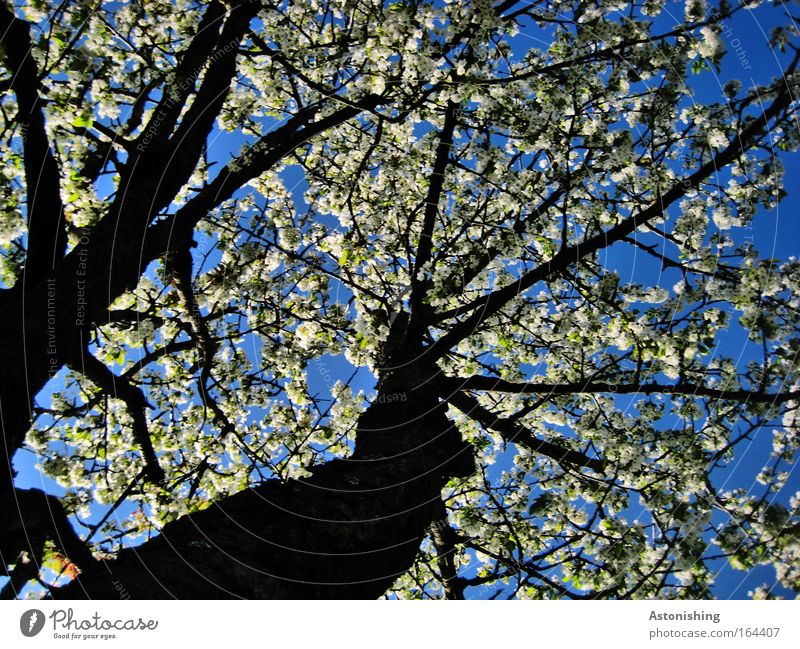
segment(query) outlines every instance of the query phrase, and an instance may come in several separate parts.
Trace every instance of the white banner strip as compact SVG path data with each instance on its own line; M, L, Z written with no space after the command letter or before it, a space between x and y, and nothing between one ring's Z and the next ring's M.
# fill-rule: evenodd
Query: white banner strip
M520 647L566 646L617 647L784 647L800 648L800 604L795 601L752 601L528 602L378 602L134 601L55 602L33 600L3 603L0 607L0 633L5 647L95 646L138 649L154 647L217 647L224 649L254 641L267 647L304 648L320 643L352 649L437 646L493 647L518 641Z

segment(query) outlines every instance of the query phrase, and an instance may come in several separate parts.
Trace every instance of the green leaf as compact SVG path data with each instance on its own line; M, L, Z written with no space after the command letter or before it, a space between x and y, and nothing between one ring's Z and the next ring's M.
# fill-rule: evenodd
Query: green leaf
M90 128L93 122L92 119L84 115L78 115L72 122L72 126L79 128Z

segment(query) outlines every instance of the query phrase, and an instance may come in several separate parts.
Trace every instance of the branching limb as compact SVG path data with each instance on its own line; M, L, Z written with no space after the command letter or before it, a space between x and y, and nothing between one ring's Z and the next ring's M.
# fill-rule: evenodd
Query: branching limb
M692 396L734 401L768 403L781 403L791 400L800 399L800 391L792 391L771 393L743 390L727 390L714 388L683 382L674 384L640 383L617 384L603 382L543 383L514 382L486 376L472 376L463 378L447 377L441 379L442 384L452 391L467 390L560 396L564 395L601 393L618 394L667 394Z
M4 498L1 514L5 529L0 539L0 558L2 562L2 569L11 579L0 594L0 599L13 599L27 582L36 577L42 562L45 542L49 539L77 567L85 569L95 564L95 559L85 542L80 539L73 528L59 499L38 489L14 489L9 498ZM13 563L16 567L8 574L5 568Z
M411 279L412 289L410 300L413 314L423 305L423 298L428 282L419 277L425 265L431 260L433 244L433 234L436 218L439 212L439 202L441 198L444 184L446 170L449 162L458 110L458 104L449 101L446 109L443 127L440 133L427 193L425 197L423 222Z
M115 375L107 366L88 351L83 357L81 366L73 368L83 374L110 396L123 401L132 420L133 436L141 451L146 470L146 477L155 484L161 483L165 478L164 470L160 467L149 433L146 413L149 405L142 391L134 385L126 378Z
M196 32L180 59L172 75L172 81L165 87L160 100L137 140L140 145L151 140L162 143L166 142L181 114L189 97L194 90L198 72L213 54L220 39L220 35L226 13L225 3L215 0L208 4L199 24ZM139 150L144 150L143 145Z
M587 468L602 473L604 468L604 463L601 459L592 458L580 452L536 438L529 430L497 415L480 405L476 399L460 391L447 392L443 391L442 397L466 415L478 422L485 428L497 431L506 441L521 445L536 453L546 456L560 463L565 463Z
M47 137L41 99L41 86L39 72L32 54L33 48L29 23L16 17L5 2L0 2L0 31L2 35L6 64L12 74L10 84L16 95L18 106L18 120L22 129L27 203L28 231L26 274L29 280L39 279L47 275L65 252L67 241L67 233L63 217L63 207L60 196L60 173Z
M363 111L370 110L387 101L377 95L368 95L354 107L345 107L317 120L312 120L321 106L306 107L280 127L262 137L258 142L244 149L240 155L225 166L217 176L172 216L162 219L148 230L143 257L146 263L169 252L190 246L194 227L213 210L232 197L235 191L251 180L266 172L286 156L313 137L354 117Z
M457 550L455 541L457 536L448 523L446 509L443 502L439 502L437 516L430 528L432 538L437 551L437 562L446 599L451 600L464 600L464 587L461 580L458 576L455 561L455 557Z
M433 357L440 357L462 340L476 331L481 323L495 314L517 295L534 285L566 269L571 265L625 238L639 227L664 214L667 208L697 187L706 179L737 159L741 154L754 146L772 120L786 110L792 100L792 92L786 83L778 87L777 96L769 107L765 109L761 116L753 120L735 136L728 146L690 175L685 177L661 194L646 208L621 221L616 225L582 241L562 248L549 260L521 276L519 280L478 298L462 308L461 313L473 313L454 326L435 343L428 352ZM799 60L797 56L786 72L786 77L790 77Z
M218 426L224 435L231 433L235 435L235 427L210 393L208 384L212 377L211 372L214 357L218 348L209 331L195 298L192 283L192 263L191 254L188 249L182 249L167 256L166 265L188 315L200 357L201 374L197 383L199 393L204 407L210 409Z

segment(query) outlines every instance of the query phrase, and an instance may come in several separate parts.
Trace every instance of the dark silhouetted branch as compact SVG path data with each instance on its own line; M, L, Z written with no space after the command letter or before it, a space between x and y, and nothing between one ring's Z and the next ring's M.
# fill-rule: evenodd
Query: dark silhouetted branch
M565 463L592 469L602 474L605 465L602 460L590 457L580 452L553 443L538 439L527 429L496 415L482 406L473 397L457 391L449 393L445 392L441 396L466 415L481 424L484 428L494 430L502 436L504 440L523 446L534 452L550 458L560 463Z
M22 130L27 204L28 236L25 271L28 281L40 279L48 274L65 252L67 241L67 234L63 217L63 207L60 196L60 173L47 138L38 69L32 54L33 49L29 23L16 17L5 2L0 2L0 31L6 64L12 73L11 86L16 95L18 106L18 120Z
M164 471L160 466L149 433L146 412L149 406L143 392L127 379L116 375L102 362L90 353L86 352L79 367L73 368L86 376L110 397L122 400L125 404L132 421L133 436L142 453L142 457L146 468L146 477L152 482L157 484L162 482L165 478Z
M733 401L750 401L762 403L781 403L794 399L800 399L800 391L771 393L742 390L725 390L687 383L667 384L643 383L618 384L602 382L582 382L557 384L543 383L513 382L486 376L473 376L464 378L448 377L441 380L443 385L452 391L467 390L560 396L561 395L600 393L623 394L664 394L683 395Z

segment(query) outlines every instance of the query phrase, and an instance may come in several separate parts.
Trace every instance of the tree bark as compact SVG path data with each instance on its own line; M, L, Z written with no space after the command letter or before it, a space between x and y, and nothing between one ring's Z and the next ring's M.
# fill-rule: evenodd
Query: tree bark
M283 482L274 480L219 501L208 508L166 525L158 537L140 546L122 550L117 558L86 567L78 579L52 593L56 599L175 598L377 598L412 564L426 530L437 514L443 486L452 477L467 476L475 469L471 449L445 415L447 406L427 386L438 370L408 352L411 347L422 348L411 340L395 358L403 368L384 373L377 398L359 419L353 456L314 468L313 477Z

